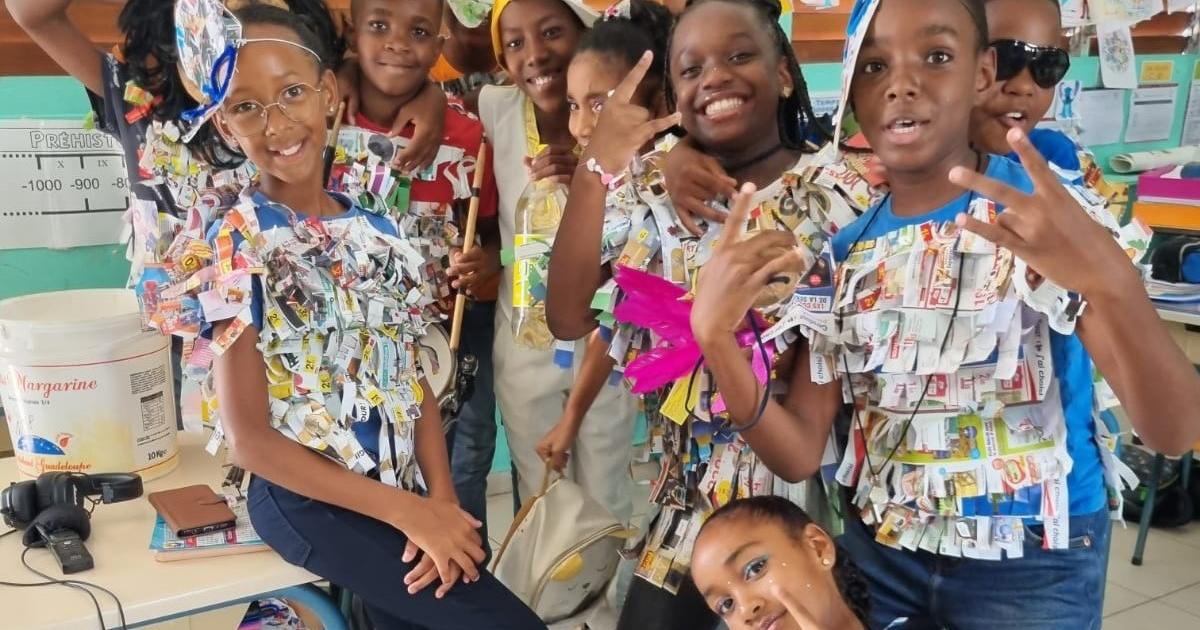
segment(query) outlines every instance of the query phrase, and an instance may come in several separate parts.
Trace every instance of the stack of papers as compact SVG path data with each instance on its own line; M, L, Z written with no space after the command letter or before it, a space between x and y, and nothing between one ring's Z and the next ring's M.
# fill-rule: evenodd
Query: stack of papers
M1186 283L1173 283L1150 279L1146 283L1147 292L1152 300L1167 302L1200 302L1200 284Z

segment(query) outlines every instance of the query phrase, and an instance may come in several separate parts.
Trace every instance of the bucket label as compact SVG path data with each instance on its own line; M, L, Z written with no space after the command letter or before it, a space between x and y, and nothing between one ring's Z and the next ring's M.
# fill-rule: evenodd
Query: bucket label
M24 365L12 357L0 362L0 398L5 410L20 472L29 478L50 471L88 472L138 472L147 477L154 477L152 469L172 467L177 456L175 411L168 351L165 346L159 350L132 357L88 364L49 367Z

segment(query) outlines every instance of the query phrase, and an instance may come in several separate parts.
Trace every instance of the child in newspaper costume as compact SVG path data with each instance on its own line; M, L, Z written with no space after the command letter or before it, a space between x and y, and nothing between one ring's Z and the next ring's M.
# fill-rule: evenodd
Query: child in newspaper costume
M876 155L887 169L890 193L832 240L837 263L833 332L813 337L814 377L840 375L845 400L855 403L848 443L836 473L860 522L848 522L841 541L866 574L872 590L872 626L897 618L962 628L1098 627L1109 514L1105 487L1120 483L1096 416L1092 358L1127 398L1130 415L1171 450L1185 435L1153 420L1167 416L1165 397L1190 396L1195 377L1161 327L1140 286L1141 271L1131 264L1146 231L1138 224L1118 228L1103 199L1085 188L1064 184L1018 130L1008 136L1028 171L1007 158L979 153L968 142L971 111L987 94L995 78L981 2L969 0L877 0L860 2L852 13L843 77L843 106L851 105ZM1146 328L1142 343L1131 344L1100 331L1133 319ZM945 572L938 555L963 558ZM1113 283L1135 300L1114 302ZM1160 363L1171 367L1151 379L1148 372Z

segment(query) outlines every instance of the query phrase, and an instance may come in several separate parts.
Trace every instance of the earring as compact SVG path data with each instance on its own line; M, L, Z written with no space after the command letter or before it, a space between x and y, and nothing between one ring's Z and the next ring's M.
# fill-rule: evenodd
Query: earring
M784 99L789 98L792 94L792 88L790 87L784 87L782 90L782 96Z
M825 558L822 560L822 564L827 567L832 565L832 560L828 558Z

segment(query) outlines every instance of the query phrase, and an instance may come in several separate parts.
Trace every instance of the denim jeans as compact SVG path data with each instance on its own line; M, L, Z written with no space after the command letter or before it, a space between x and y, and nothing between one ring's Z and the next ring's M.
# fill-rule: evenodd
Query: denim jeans
M477 361L473 395L463 405L451 434L447 436L452 474L456 492L462 508L484 524L480 531L488 558L483 565L489 564L491 551L488 540L486 487L495 452L497 432L492 353L495 330L495 302L473 302L465 311L463 320L460 353L474 355Z
M1026 525L1023 558L992 561L953 558L889 548L875 542L873 533L857 518L849 519L840 543L867 578L871 600L871 628L884 628L896 618L907 617L906 629L952 628L956 630L988 629L1037 630L1088 630L1101 628L1103 591L1110 527L1107 509L1093 514L1070 517L1070 548L1059 550L1042 550L1041 525Z

